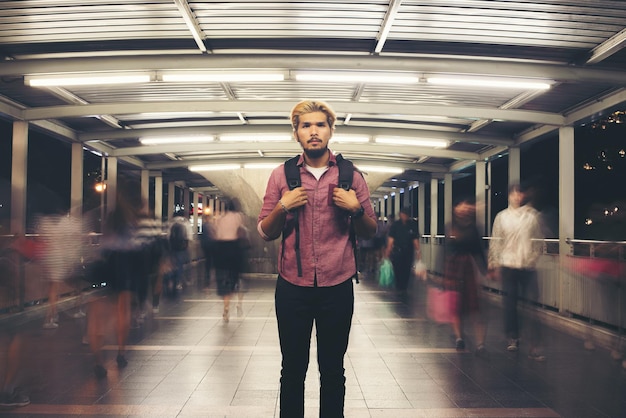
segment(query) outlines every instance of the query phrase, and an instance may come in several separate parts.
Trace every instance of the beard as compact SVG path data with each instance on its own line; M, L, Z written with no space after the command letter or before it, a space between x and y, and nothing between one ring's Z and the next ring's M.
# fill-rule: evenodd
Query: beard
M317 159L323 157L328 151L328 147L326 146L327 147L312 149L304 149L304 154L311 159Z

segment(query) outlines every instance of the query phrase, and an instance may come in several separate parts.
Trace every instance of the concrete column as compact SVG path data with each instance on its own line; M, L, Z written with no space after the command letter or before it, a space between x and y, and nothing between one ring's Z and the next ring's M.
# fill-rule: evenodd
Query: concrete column
M106 194L107 194L106 198L107 202L106 213L110 213L116 208L117 188L118 162L117 157L107 157L107 167Z
M189 211L191 206L190 203L191 202L190 195L190 190L186 185L183 189L183 202L184 210L186 214L185 219L189 219Z
M148 204L149 200L149 170L145 169L141 169L141 197L142 201L146 204Z
M492 173L492 165L491 161L486 163L486 172L485 195L485 226L484 230L486 236L492 236L492 225L491 221L492 217ZM477 221L479 216L477 212Z
M203 194L202 197L202 202L203 214L204 214L208 207L208 196L205 194Z
M24 235L26 228L27 178L28 133L28 123L23 121L16 121L13 123L12 146L12 164L11 187L11 199L10 230L11 234L20 235Z
M159 174L155 176L155 198L154 209L155 219L160 222L162 222L163 214L163 178L161 173L157 173Z
M424 183L419 183L418 188L418 225L420 233L424 235L426 222L425 221L425 190Z
M197 192L193 192L194 198L193 219L193 238L196 239L199 231L198 224L198 220L199 216L198 209L200 205L200 194Z
M521 163L520 164L521 156L520 147L511 147L509 150L508 173L509 177L508 181L508 185L519 184L521 180L521 175L520 171Z
M393 215L396 220L399 219L400 206L399 191L397 191L392 194L390 198L393 200L393 205L394 211Z
M575 238L574 233L574 200L575 196L574 177L575 173L574 146L574 127L562 127L559 131L559 229L558 233L559 238L560 278L559 282L560 286L558 307L560 312L564 312L569 308L562 303L567 300L565 285L565 264L567 260L567 256L571 254L571 247L566 240Z
M486 208L488 204L486 197L487 188L486 187L486 161L477 161L475 167L475 189L476 197L475 195L476 203L476 223L479 233L483 236L488 235L485 225L490 224L486 218Z
M173 182L169 182L168 185L168 191L167 212L167 220L170 221L173 217L175 201L175 183Z
M71 154L71 165L70 194L71 192L70 201L70 215L78 220L82 217L83 209L83 151L83 147L81 143L72 143Z
M431 211L430 215L431 229L430 236L433 238L437 235L438 231L438 179L432 177L431 182ZM431 243L434 240L434 239L431 239Z
M452 173L445 173L444 178L444 228L452 222L452 216L453 204L452 200L453 190L453 178ZM446 231L441 231L444 233Z

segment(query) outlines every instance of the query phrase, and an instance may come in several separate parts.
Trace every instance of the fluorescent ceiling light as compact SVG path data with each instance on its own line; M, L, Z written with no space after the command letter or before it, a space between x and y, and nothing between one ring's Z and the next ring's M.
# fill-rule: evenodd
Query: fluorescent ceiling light
M201 165L189 166L189 170L194 172L209 171L214 171L233 170L240 169L242 165L238 164L215 164L213 165Z
M277 167L281 163L245 163L242 168L249 169L273 169Z
M124 74L125 73L111 74L99 74L74 74L39 76L25 76L25 84L36 87L65 86L90 85L115 84L146 83L151 81L151 75L146 73Z
M375 142L379 144L395 145L414 146L423 147L444 148L449 145L448 141L437 139L421 139L407 138L385 137L377 137Z
M195 143L203 143L210 142L214 141L214 136L210 135L198 135L196 136L178 136L156 137L151 137L139 138L140 142L144 145L151 145L172 144Z
M430 84L447 85L459 86L478 87L511 88L529 90L546 90L551 87L551 83L547 82L523 80L517 79L478 78L462 77L428 77L426 81Z
M366 143L370 142L370 138L368 136L352 135L333 135L331 139L331 142L338 143Z
M180 72L178 73L163 73L161 77L162 81L167 82L258 82L283 81L285 77L283 73L238 73L216 72Z
M419 83L419 77L416 75L411 75L400 73L353 72L323 72L299 72L295 74L295 80L300 81L327 82L372 83L393 84L415 84Z
M375 173L373 172L380 173L399 174L405 171L404 170L404 169L399 167L381 166L368 166L358 165L357 168L362 171L368 173Z
M279 133L281 134L231 134L220 135L220 142L291 142L293 139L290 134Z

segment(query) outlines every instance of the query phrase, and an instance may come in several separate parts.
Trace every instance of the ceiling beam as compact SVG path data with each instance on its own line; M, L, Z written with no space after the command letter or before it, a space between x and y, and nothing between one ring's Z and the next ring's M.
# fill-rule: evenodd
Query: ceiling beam
M265 158L261 159L257 158L248 159L230 158L222 158L218 160L214 159L201 159L190 161L190 160L146 163L145 168L151 170L161 170L180 167L187 167L196 165L225 164L233 164L256 163L263 162L280 164L284 163L285 158ZM369 159L355 158L349 158L358 168L359 165L370 166L380 165L398 167L407 170L420 170L425 172L442 173L448 172L447 168L441 165L431 164L418 164L407 162L400 162L396 161L390 162L376 162Z
M166 102L160 101L132 103L125 102L97 104L88 104L80 106L52 106L27 109L22 112L25 120L35 120L71 117L84 117L92 115L113 115L162 112L174 113L203 112L243 113L256 113L265 114L269 112L280 112L287 115L293 106L293 101L185 101L183 106L180 101ZM446 116L451 115L473 119L493 119L554 125L559 126L565 124L565 119L562 115L545 112L458 106L440 106L409 104L382 103L374 102L360 103L330 102L336 113L364 114L375 115L403 115Z
M320 59L318 54L217 54L207 55L182 54L180 55L163 55L156 59L152 56L132 56L61 58L17 60L0 62L0 76L16 76L49 73L104 71L139 71L178 70L182 68L190 70L214 70L247 68L268 69L286 68L293 70L326 70L333 68L356 71L382 71L424 73L446 73L472 75L552 79L556 81L593 82L622 86L626 86L626 70L613 70L576 66L568 64L552 64L517 62L505 60L457 59L450 57L416 57L373 55L354 56L324 55L324 59Z
M110 151L109 156L150 155L168 153L180 154L189 153L200 154L204 152L218 154L231 153L250 152L255 153L259 150L266 152L280 152L295 153L300 152L300 148L295 141L290 143L284 142L263 142L259 143L253 142L238 143L214 142L195 144L169 144L149 146L127 147ZM430 157L436 157L467 160L475 160L481 157L478 153L471 152L450 150L443 148L436 148L409 146L395 146L384 144L367 143L363 144L336 144L330 146L333 151L347 154L354 153L362 155L371 154L372 160L376 160L379 155L390 154L409 159L414 159L420 156L426 155Z
M252 124L236 126L230 125L213 125L184 127L114 130L79 133L80 141L85 142L98 140L135 139L143 137L156 136L196 135L201 134L205 135L236 134L273 134L292 131L288 121L283 124L261 125ZM337 127L335 135L361 135L370 137L383 136L440 139L458 142L477 143L489 145L514 145L513 137L486 135L462 132L450 132L420 129L402 128L382 128L373 126L359 126L341 125Z

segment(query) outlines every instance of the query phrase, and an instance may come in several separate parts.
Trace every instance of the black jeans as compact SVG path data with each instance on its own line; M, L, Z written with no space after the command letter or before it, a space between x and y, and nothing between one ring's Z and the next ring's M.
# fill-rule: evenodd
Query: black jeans
M535 270L529 269L516 269L503 267L501 270L501 275L503 283L504 299L504 316L505 332L507 337L517 339L520 335L520 319L518 315L517 305L519 297L523 297L531 301L537 301L538 297L538 287ZM529 329L529 334L531 347L536 347L540 340L539 329L531 321Z
M392 263L394 272L396 290L403 292L407 291L410 280L411 272L413 264L413 252L409 251L403 251L405 252L392 253L390 259Z
M279 276L275 294L275 302L282 359L280 399L280 418L304 418L304 385L309 359L310 343L313 324L315 323L317 342L317 358L320 376L320 417L327 418L343 417L345 392L344 357L347 349L354 306L353 284L351 279L332 287L307 287L295 286Z

